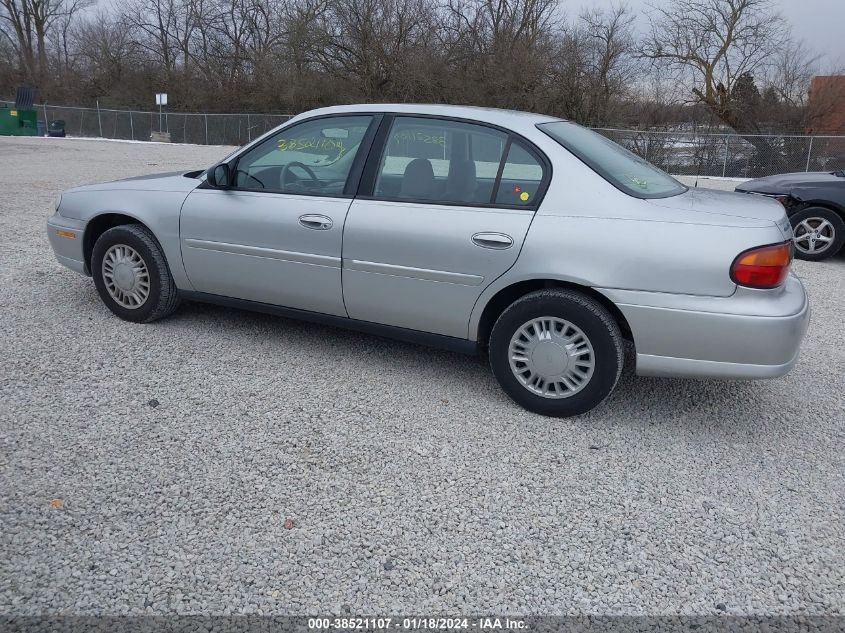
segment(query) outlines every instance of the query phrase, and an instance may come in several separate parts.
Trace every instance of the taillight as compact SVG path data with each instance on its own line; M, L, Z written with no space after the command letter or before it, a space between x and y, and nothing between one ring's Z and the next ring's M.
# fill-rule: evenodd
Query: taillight
M737 284L754 288L767 289L775 288L784 282L788 274L792 259L792 241L750 249L740 254L734 261L731 267L731 279Z

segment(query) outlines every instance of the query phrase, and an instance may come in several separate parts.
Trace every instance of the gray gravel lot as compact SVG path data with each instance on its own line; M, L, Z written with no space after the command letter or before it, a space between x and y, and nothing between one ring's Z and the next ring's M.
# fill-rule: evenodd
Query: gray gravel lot
M147 326L117 320L101 303L91 281L59 266L46 240L44 222L59 191L75 184L210 164L230 148L6 138L0 144L0 613L466 613L708 614L718 612L843 614L845 603L845 259L795 266L808 288L815 311L800 363L787 378L763 382L705 382L636 378L628 368L613 396L602 407L578 419L554 420L524 412L501 393L484 361L336 329L217 307L187 304L171 319Z

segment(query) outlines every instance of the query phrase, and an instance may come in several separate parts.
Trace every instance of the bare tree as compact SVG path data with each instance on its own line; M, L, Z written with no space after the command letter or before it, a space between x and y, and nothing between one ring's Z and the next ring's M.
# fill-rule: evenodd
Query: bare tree
M560 33L560 20L554 0L447 0L440 13L439 39L446 54L445 64L456 80L447 85L448 94L459 94L462 101L512 108L539 109L547 99L545 92L548 64L553 58L555 37Z
M820 62L820 56L810 50L804 42L800 40L789 39L780 46L773 56L768 79L769 84L776 92L779 98L794 107L803 108L806 104L810 82Z
M633 16L624 5L618 5L608 10L592 10L585 12L561 32L555 35L553 50L539 58L545 69L543 92L546 98L542 109L590 124L603 125L622 116L626 97L631 94L636 64L632 26Z
M319 44L314 50L315 57L323 69L343 82L352 80L366 100L375 100L388 95L401 95L405 84L416 76L414 70L417 53L426 48L431 35L430 22L430 5L423 0L331 0L320 19Z
M650 17L651 31L642 44L641 53L643 57L676 72L677 79L685 83L694 100L704 105L721 121L741 134L756 147L765 160L779 161L773 150L763 138L751 135L761 132L758 119L743 115L747 112L733 97L738 93L733 89L740 78L752 76L764 69L769 59L789 37L788 30L779 14L773 10L772 0L675 0L669 6L654 8Z
M106 94L112 91L114 86L121 86L125 84L128 75L137 61L139 48L134 39L129 25L122 21L113 21L107 13L100 11L95 16L78 26L73 32L73 38L77 45L73 55L77 60L92 90L97 94ZM131 102L132 98L128 93L123 96L123 102Z
M187 60L188 46L194 27L194 14L189 4L180 0L134 0L121 13L122 20L136 33L135 37L138 44L153 59L159 64L165 75L164 79L166 83L170 83L179 64Z
M595 9L583 13L581 17L585 38L588 43L587 71L590 87L589 95L590 101L588 120L598 124L605 124L612 118L611 111L612 105L621 103L621 97L628 92L635 71L633 61L634 37L632 31L634 15L624 4L619 4L606 11Z
M147 103L153 91L169 91L172 109L192 109L293 112L325 104L355 101L419 101L464 103L544 112L595 125L677 125L719 122L733 127L758 146L758 153L775 152L753 133L778 128L809 128L807 90L816 58L801 44L793 41L768 0L664 0L651 14L651 31L641 44L633 38L633 14L623 2L603 11L592 9L572 18L562 13L559 0L125 0L95 13L78 10L92 0L0 0L0 91L9 96L21 80L49 87L50 100L92 105L95 99L116 105Z
M283 18L285 42L281 51L288 81L282 82L283 92L280 96L288 102L303 103L308 107L316 104L319 99L319 77L317 59L324 43L324 39L319 29L328 10L330 0L290 0L285 4Z
M44 86L49 79L48 68L48 40L51 30L58 21L71 17L90 4L90 0L0 0L0 39L6 40L18 57L21 73L25 80Z

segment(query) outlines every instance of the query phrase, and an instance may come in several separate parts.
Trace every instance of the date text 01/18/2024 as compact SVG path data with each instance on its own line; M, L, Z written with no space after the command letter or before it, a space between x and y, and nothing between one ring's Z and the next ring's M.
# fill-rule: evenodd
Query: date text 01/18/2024
M507 617L487 617L477 618L455 617L406 617L402 618L384 617L345 617L323 618L317 617L308 619L308 628L316 630L384 630L396 629L407 630L526 630L526 624L524 620Z

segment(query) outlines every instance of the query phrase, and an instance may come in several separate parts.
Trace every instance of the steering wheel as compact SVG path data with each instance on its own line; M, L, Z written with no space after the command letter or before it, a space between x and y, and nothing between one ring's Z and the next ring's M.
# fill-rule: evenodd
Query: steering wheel
M260 188L264 189L266 188L264 184L261 180L254 176L243 170L239 169L235 171L235 175L241 174L250 180L253 180L259 184ZM236 180L237 183L237 177Z
M303 163L297 161L293 161L286 164L281 173L280 177L282 188L285 188L288 183L287 180L288 172L299 181L303 179L299 177L290 170L294 167L301 168L307 175L315 187L322 187L323 183L318 179L312 169Z

